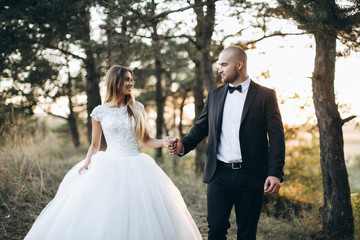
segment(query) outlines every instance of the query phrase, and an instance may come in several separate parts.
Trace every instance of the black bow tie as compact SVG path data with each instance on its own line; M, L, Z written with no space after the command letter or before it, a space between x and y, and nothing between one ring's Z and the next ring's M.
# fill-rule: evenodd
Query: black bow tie
M242 92L242 88L241 85L236 86L238 87L233 87L229 85L228 88L230 94L234 92L236 90L240 92Z

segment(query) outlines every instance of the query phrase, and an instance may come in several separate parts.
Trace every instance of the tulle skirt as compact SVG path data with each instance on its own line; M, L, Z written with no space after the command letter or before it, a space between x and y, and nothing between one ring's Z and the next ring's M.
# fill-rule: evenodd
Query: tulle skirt
M84 164L84 160L75 165L65 176L54 199L45 207L26 236L24 240L139 240L183 240L202 239L199 231L189 212L179 191L169 178L149 155L141 153L134 156L123 156L113 153L100 151L92 157L92 161L88 170L79 175L77 170Z

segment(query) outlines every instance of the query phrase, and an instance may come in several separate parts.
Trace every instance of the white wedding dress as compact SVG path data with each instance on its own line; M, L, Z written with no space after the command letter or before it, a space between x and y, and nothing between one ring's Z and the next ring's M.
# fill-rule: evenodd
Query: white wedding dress
M45 207L26 236L25 240L156 240L185 240L202 239L199 231L189 212L179 191L169 178L148 154L139 153L136 135L130 126L130 120L126 108L111 108L101 105L95 108L91 114L93 118L101 123L107 144L107 151L100 151L93 155L89 169L79 175L78 170L84 163L85 159L75 165L66 175L60 185L57 193L53 200Z

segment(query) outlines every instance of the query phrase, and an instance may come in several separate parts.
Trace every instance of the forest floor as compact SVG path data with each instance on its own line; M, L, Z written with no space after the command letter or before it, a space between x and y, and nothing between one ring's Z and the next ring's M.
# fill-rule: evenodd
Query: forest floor
M2 196L0 196L0 239L5 240L16 240L23 239L35 220L39 213L54 196L63 177L66 173L74 164L83 159L86 153L86 149L73 149L64 154L60 157L42 162L42 174L36 174L36 167L31 170L31 166L23 167L28 169L24 176L14 177L10 178L9 174L3 171L1 176L2 190ZM189 159L165 156L165 161L159 165L169 176L180 191L204 239L207 239L206 204L206 186L201 180L201 176L196 176L192 168L189 164ZM284 219L272 217L262 213L258 227L257 240L305 239L316 239L320 232L321 226L320 215L316 212L303 212L300 216ZM232 240L236 239L236 228L234 210L230 218L231 226L228 232L228 239ZM176 171L174 171L173 162L177 161ZM4 170L9 170L10 166L2 166ZM21 169L21 164L17 164L14 168Z
M3 134L0 139L0 240L22 240L41 211L55 195L59 185L65 175L70 168L86 157L87 147L82 146L78 148L73 147L67 132L63 130L52 130L36 121L11 126L3 129ZM295 184L288 184L292 181L285 181L280 194L264 197L263 209L258 226L257 240L320 240L320 236L322 223L320 211L321 197L322 193L320 188L316 188L316 192L307 193L312 196L312 200L299 201L301 193L300 183L311 185L318 182L317 178L311 178L307 175L296 175L293 180ZM164 149L163 161L159 165L168 175L179 189L189 210L202 234L204 240L207 240L206 201L206 185L201 180L202 176L195 175L193 167L194 152L190 153L184 157L169 156ZM360 168L360 159L353 158L354 164L349 168L350 182L355 198L355 193L360 191L360 178L358 173ZM360 195L356 194L358 210L354 210L355 219L357 226L355 239L360 239ZM297 173L303 173L301 165L293 165L298 163L305 164L315 164L302 158L297 161L287 163L286 167L291 170L295 168ZM236 227L234 210L230 219L231 226L228 232L228 240L236 240ZM141 148L141 152L154 156L154 149ZM353 141L356 146L360 143L358 137ZM310 154L307 159L311 159L316 158ZM290 197L289 192L296 193ZM314 199L319 202L314 204ZM302 147L298 152L302 153ZM287 174L293 175L291 171ZM305 151L309 150L306 146Z

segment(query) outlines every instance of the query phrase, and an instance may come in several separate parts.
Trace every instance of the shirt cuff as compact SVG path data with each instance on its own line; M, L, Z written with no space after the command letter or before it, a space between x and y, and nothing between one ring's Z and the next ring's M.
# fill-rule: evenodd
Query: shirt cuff
M179 152L179 156L183 156L185 151L185 148L183 146L183 150L180 154Z

